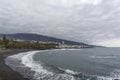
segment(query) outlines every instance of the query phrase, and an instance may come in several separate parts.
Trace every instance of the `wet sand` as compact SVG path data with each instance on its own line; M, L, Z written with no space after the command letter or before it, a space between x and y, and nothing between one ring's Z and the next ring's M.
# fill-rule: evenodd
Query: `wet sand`
M24 52L31 51L31 50L17 49L6 49L8 50L4 49L0 49L0 80L29 80L22 77L24 76L22 76L18 73L14 71L9 67L6 65L4 59L8 56L20 53L20 52Z

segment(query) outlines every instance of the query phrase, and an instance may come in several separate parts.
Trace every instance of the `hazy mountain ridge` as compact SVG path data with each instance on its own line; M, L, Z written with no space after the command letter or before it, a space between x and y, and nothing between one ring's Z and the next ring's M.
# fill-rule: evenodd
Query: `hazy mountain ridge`
M88 45L88 44L76 42L75 41L71 41L62 39L51 37L42 35L29 33L19 33L15 34L6 34L7 36L8 37L12 39L16 39L27 40L31 40L42 41L46 41L57 42L62 43L63 40L65 42L65 44L78 45ZM0 34L0 36L4 35L5 34Z

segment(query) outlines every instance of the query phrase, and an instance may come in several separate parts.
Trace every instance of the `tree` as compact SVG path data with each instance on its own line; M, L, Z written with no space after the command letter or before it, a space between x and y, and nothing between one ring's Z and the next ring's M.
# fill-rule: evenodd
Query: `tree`
M5 46L5 49L7 45L9 40L7 39L6 35L3 35L3 42Z

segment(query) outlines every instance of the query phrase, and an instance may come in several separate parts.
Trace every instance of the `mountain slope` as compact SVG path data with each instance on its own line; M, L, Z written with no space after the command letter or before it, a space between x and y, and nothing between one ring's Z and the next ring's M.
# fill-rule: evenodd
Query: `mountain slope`
M6 34L7 36L8 37L12 39L16 39L29 40L43 41L46 41L57 42L62 43L64 41L65 44L78 45L88 45L84 43L80 43L78 42L72 41L61 39L50 37L42 35L35 34L27 33L18 33L16 34ZM3 34L0 34L1 37Z

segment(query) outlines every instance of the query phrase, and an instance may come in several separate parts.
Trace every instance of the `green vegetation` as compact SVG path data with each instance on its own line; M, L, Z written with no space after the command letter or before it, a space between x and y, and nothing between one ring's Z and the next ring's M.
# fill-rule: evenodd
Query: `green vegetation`
M1 39L0 41L0 48L5 48L5 45L3 41Z
M23 41L9 40L6 36L5 34L2 38L2 40L0 40L0 48L13 49L11 48L16 49L48 49L57 48L55 47L59 45L58 44L50 42L46 42L32 41Z
M4 45L0 45L0 48L5 48L5 46Z

